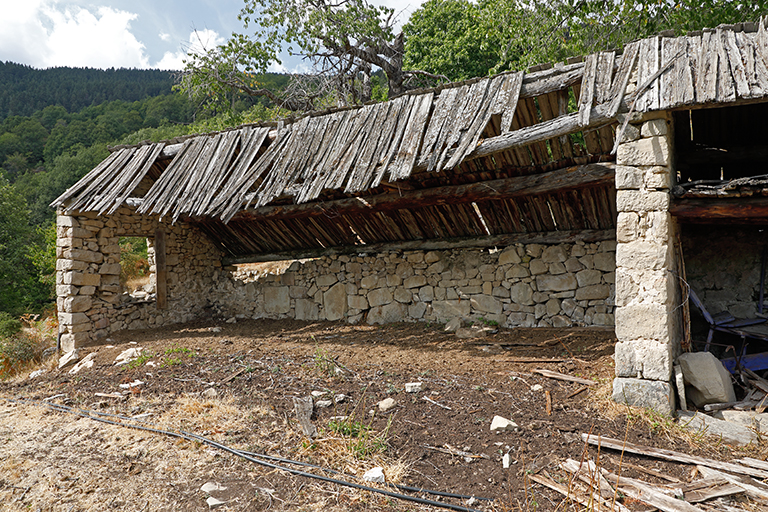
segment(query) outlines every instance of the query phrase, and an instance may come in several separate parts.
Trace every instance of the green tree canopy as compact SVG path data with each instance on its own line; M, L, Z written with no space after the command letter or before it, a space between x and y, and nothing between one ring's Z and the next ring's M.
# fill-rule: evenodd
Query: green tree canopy
M404 30L406 36L405 65L445 74L454 79L485 75L511 69L524 69L535 64L561 61L568 57L584 55L602 50L621 48L630 41L670 30L676 35L717 25L759 20L760 16L768 14L768 0L489 0L481 0L476 4L466 0L430 0L413 13Z

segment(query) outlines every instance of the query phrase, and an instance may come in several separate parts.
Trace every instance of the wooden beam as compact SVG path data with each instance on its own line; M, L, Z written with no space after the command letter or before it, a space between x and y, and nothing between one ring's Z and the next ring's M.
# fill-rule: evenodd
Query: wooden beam
M674 199L670 207L670 213L682 221L695 222L699 221L733 223L755 223L759 224L768 223L768 197L751 197L747 198Z
M242 211L235 215L234 220L251 220L273 218L286 218L309 217L332 214L356 214L405 209L422 208L428 206L506 199L517 197L543 194L612 184L615 176L615 163L597 163L566 168L544 173L466 184L382 194L376 196L347 198L338 200L278 206L268 206Z
M162 310L167 308L167 290L166 245L166 238L164 229L158 229L155 233L154 240L156 291L156 303L157 309Z
M599 105L591 109L589 121L584 127L579 122L579 112L558 117L481 141L476 148L463 161L487 156L516 147L520 147L581 131L585 131L616 122L615 118L609 117L608 112L609 105ZM421 155L414 172L427 170L427 164L430 154Z
M392 251L425 250L447 250L465 248L475 248L504 247L518 243L529 244L533 243L544 244L570 243L580 241L588 243L615 239L615 230L592 230L558 231L535 233L520 233L478 237L443 239L426 239L324 248L309 250L244 255L223 258L221 263L225 266L248 263L315 258L325 256L347 254L373 254Z

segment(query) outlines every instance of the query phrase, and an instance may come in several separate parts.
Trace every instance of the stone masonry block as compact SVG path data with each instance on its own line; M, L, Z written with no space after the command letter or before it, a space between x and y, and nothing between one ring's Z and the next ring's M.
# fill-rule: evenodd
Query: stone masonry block
M56 263L56 270L61 271L80 271L84 270L88 268L88 263L81 261L74 260L68 259L58 259Z
M637 212L660 211L665 211L669 210L670 200L670 196L667 192L657 191L635 190L617 190L617 210L620 212Z
M624 243L617 245L616 258L616 266L631 269L652 269L656 270L670 267L672 252L670 246L666 244L649 242L642 240L632 242Z
M368 293L368 300L370 307L374 307L384 305L393 302L393 293L390 289L386 288L379 288Z
M92 263L101 263L103 260L103 255L99 252L92 251L79 249L69 249L64 251L62 257L64 258Z
M100 286L101 278L99 274L92 274L72 271L72 272L63 272L63 284L79 286Z
M120 275L121 268L119 263L106 263L101 265L99 272L101 274L116 275Z
M497 299L488 295L473 295L470 300L472 308L477 311L485 313L498 314L502 314L502 303Z
M67 297L64 301L64 311L68 313L86 312L91 308L92 304L92 300L91 296L85 295L76 295L78 296Z
M668 127L666 119L655 119L646 122L642 124L641 131L641 137L647 137L662 136L668 134Z
M659 165L668 165L670 158L669 144L666 137L658 136L625 143L619 145L617 155L617 165L637 166L648 165L648 166Z
M668 189L672 187L673 183L673 178L669 168L665 166L653 166L646 170L644 176L644 183L646 188L653 189Z
M614 357L615 361L615 371L617 377L632 377L656 380L666 381L671 379L674 358L671 343L663 343L651 340L637 340L620 342L616 344Z
M560 291L575 290L578 285L577 280L574 274L563 274L559 275L538 275L536 278L537 287L539 291Z
M651 409L663 415L671 416L675 408L675 401L673 388L668 382L636 379L634 378L615 378L613 385L613 390L612 399L618 403L625 403L632 406L647 408Z
M634 241L639 237L639 217L637 213L633 212L619 212L617 218L616 236L618 242L623 243Z
M655 340L665 343L670 343L670 315L667 307L662 304L648 303L650 304L633 304L617 307L615 312L616 326L616 336L621 341L644 340Z
M639 189L642 188L643 183L644 171L639 168L627 166L617 166L615 174L615 184L617 190Z
M290 310L290 291L288 286L273 286L265 288L264 293L264 308L267 313L280 314L287 314Z
M69 325L67 326L89 323L90 321L88 317L85 313L80 312L72 313L68 313L64 312L58 314L60 325Z
M80 223L74 217L62 215L57 215L57 227L79 227Z

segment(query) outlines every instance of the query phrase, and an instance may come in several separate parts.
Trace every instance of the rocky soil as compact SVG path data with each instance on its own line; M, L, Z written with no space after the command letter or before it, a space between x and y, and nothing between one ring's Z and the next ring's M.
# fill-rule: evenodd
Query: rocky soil
M92 353L93 366L73 374L50 363L42 374L31 379L26 375L0 385L0 508L7 510L75 511L87 510L309 510L439 510L432 507L296 475L250 462L215 447L125 426L129 424L151 424L164 430L192 432L233 448L296 460L360 477L373 468L382 466L387 482L493 500L470 501L472 508L483 510L556 510L564 497L532 482L527 475L543 472L558 476L558 463L570 457L579 460L585 448L580 435L587 432L718 458L736 456L729 446L698 443L676 435L665 418L617 406L608 400L613 373L614 332L607 329L501 329L482 338L464 339L443 331L443 326L415 323L380 326L354 326L334 323L260 320L228 323L209 320L158 330L126 331L112 337L110 344L80 349L80 359ZM640 465L689 481L691 467L624 455L622 475L654 478L629 466ZM316 395L311 423L318 432L314 438L305 436L294 412L294 399L311 396ZM39 400L116 416L102 416L117 423L105 424L74 414L51 410L19 399ZM591 386L544 377L534 372L543 369L596 381ZM132 364L115 366L116 356L133 347L144 356ZM518 427L493 433L490 427L495 415L513 421ZM619 453L600 453L600 463L614 471L620 466ZM467 506L468 500L406 493L456 506ZM406 383L422 383L422 391L406 392ZM383 411L378 404L392 398L393 408ZM300 469L336 478L340 476L305 467ZM205 483L216 483L220 489L200 490ZM638 511L643 506L628 499L625 504Z

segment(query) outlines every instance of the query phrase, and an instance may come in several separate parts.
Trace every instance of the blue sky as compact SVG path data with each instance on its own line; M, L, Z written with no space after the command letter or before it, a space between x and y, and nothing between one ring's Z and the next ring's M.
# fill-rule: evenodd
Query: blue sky
M243 30L237 16L244 3L240 0L0 0L0 60L26 64L36 68L63 66L103 68L144 68L177 69L182 68L182 60L190 48L200 47L200 41L209 46L222 42L232 33ZM395 8L403 23L423 0L382 0L373 2ZM301 62L295 59L285 59L283 68L273 67L277 71L300 70Z

